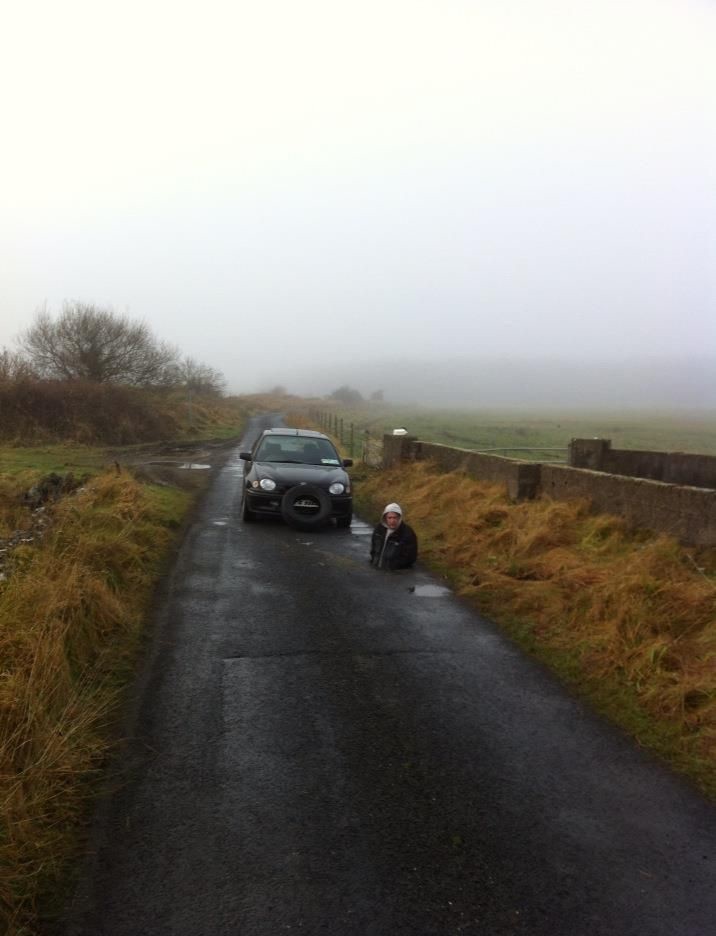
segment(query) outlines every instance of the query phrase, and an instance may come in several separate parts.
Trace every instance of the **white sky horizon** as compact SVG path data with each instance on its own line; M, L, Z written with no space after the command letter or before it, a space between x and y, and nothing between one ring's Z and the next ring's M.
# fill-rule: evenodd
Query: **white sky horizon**
M240 2L52 3L40 0L6 9L0 49L4 144L0 151L0 346L10 347L43 305L57 313L65 300L93 302L147 323L157 336L224 373L232 391L260 390L268 371L309 375L336 361L443 360L452 357L603 360L716 358L716 5L705 0L570 0L495 0L443 3L368 0L360 6L328 1L263 5Z

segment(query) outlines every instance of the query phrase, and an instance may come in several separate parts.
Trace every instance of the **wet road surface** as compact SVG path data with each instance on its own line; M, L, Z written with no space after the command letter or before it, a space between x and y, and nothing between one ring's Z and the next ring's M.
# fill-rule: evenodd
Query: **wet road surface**
M168 584L148 664L136 690L136 712L121 781L98 815L92 857L64 928L72 936L225 936L273 936L284 933L384 936L395 934L534 934L552 936L708 936L716 931L716 810L565 693L554 680L423 570L389 574L371 569L367 561L370 528L356 520L351 531L331 529L308 534L271 521L243 525L238 517L242 467L237 451L221 471L189 533Z

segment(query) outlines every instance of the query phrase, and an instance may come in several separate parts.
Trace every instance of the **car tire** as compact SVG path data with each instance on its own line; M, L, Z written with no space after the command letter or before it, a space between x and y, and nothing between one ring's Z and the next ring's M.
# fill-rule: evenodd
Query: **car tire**
M293 526L304 529L314 528L326 523L330 516L332 507L328 494L318 486L310 484L299 484L288 490L283 496L281 503L281 513L286 522ZM302 501L314 505L308 509L302 505Z
M245 494L242 500L241 514L241 518L243 522L252 522L256 519L254 512L249 509L247 503L247 498Z
M352 518L352 513L347 515L336 518L336 526L339 528L349 528L351 524Z

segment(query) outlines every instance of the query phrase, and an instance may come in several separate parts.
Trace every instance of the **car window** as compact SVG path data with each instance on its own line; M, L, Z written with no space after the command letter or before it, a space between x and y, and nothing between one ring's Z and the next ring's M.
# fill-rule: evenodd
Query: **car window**
M341 460L332 444L327 439L308 439L304 437L285 436L281 438L280 442L270 438L265 438L258 447L255 457L256 461L271 462L291 462L329 466L337 466L341 464Z
M283 452L281 444L265 438L260 445L256 453L255 459L259 461L274 461L278 462L283 460Z
M317 455L319 464L336 465L340 465L341 461L335 449L328 440L318 439L316 445L318 450Z

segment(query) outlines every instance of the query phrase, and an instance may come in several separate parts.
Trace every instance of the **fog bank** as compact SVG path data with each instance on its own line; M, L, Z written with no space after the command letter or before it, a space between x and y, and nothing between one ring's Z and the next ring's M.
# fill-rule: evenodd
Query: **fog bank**
M323 397L346 383L367 397L381 389L386 401L430 406L551 408L716 409L716 359L645 360L632 358L609 362L556 359L492 358L428 360L416 358L411 360L353 361L342 364L321 364L303 369L297 364L267 373L262 390L280 384L293 394Z

